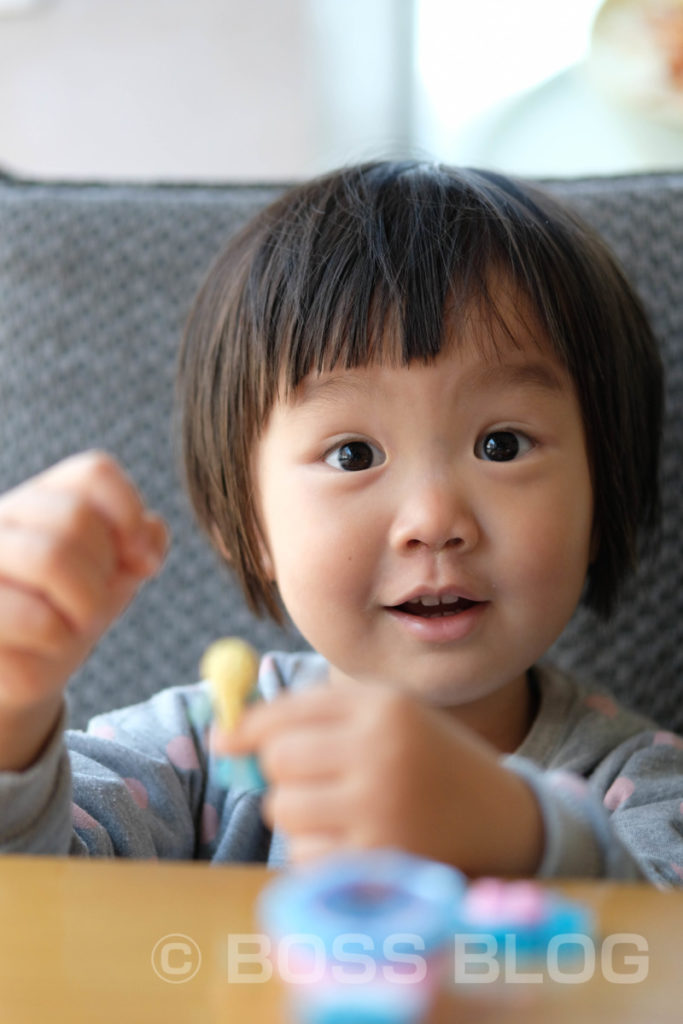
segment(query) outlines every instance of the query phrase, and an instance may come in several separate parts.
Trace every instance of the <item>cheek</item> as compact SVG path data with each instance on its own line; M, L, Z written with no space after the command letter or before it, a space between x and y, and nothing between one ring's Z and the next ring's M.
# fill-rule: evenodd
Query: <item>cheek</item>
M347 622L350 609L365 609L371 601L378 555L376 523L364 516L342 514L340 502L316 501L308 490L305 499L300 501L291 489L279 504L263 503L268 526L269 551L274 572L273 577L290 615L310 642L320 646L319 629L327 630L334 619L340 627L342 621Z
M259 510L265 541L264 561L284 598L290 585L312 586L316 575L323 572L339 558L341 546L333 524L323 510L311 499L308 489L292 485L291 479L281 479L278 472L270 473L260 492Z
M531 599L547 605L572 611L581 596L591 556L592 534L592 509L590 501L576 502L567 495L560 500L541 506L535 513L528 509L516 532L518 540L511 548L510 571L522 574Z
M336 528L333 522L316 519L305 519L304 515L291 518L289 529L278 528L277 539L273 545L273 561L276 579L284 599L286 591L294 591L310 601L321 600L331 604L340 604L357 594L366 579L372 560L369 548L361 537L351 529Z

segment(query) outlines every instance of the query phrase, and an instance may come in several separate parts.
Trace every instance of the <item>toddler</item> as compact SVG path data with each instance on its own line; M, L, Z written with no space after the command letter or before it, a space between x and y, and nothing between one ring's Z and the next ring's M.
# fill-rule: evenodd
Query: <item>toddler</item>
M265 700L248 709L234 735L211 741L201 714L206 683L168 689L144 704L97 717L85 733L63 731L62 692L69 675L163 557L165 529L112 458L93 452L73 457L3 497L0 513L0 849L10 851L296 863L342 848L399 847L478 874L644 878L665 887L683 880L683 742L600 692L540 662L582 600L607 616L635 559L639 533L656 525L662 386L657 346L638 301L605 246L582 224L541 192L494 174L405 162L354 166L291 189L244 228L215 262L190 314L179 362L180 428L188 489L199 523L238 576L251 609L282 619L286 610L313 650L263 656L258 683ZM266 795L217 782L217 746L236 755L257 753L269 786Z

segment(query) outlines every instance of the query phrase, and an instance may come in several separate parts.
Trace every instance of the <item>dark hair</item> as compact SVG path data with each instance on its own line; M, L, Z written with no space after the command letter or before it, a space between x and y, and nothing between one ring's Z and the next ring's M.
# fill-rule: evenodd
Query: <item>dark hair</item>
M182 455L189 494L200 524L229 556L251 608L282 620L277 594L260 564L261 538L253 501L250 469L255 443L283 382L293 390L310 371L364 365L386 356L387 336L396 347L388 356L405 363L435 359L446 337L445 324L460 326L475 304L502 323L490 285L497 271L529 302L545 338L574 381L581 408L593 484L597 554L588 572L585 602L604 616L612 609L620 586L636 560L639 529L656 525L659 509L659 450L662 410L662 372L658 349L641 304L606 245L585 224L542 191L493 173L440 167L414 162L380 162L344 169L291 189L244 226L214 263L190 313L181 352L179 380Z

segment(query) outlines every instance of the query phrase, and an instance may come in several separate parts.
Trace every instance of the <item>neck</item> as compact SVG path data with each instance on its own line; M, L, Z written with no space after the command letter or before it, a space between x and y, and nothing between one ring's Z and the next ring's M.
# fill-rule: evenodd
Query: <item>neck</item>
M470 729L503 754L512 753L519 747L531 728L538 709L538 699L532 673L528 671L502 689L471 704L449 708L448 713L459 722Z

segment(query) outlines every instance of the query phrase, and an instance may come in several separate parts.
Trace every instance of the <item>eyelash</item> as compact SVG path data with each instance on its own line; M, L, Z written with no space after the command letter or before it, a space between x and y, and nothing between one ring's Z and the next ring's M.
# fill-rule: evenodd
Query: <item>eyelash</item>
M523 432L512 428L499 428L494 430L488 430L483 434L477 442L474 449L475 456L485 461L500 462L515 461L517 458L525 455L535 447L534 441ZM497 459L492 457L492 452L486 452L487 443L492 438L503 435L514 438L518 450L513 455L511 459L501 458Z
M358 438L349 438L336 445L327 452L324 457L324 462L336 469L346 472L354 472L365 471L380 465L384 462L386 457L383 451L376 445L364 439ZM361 446L369 450L372 454L373 460L371 465L363 466L358 466L354 468L333 463L334 456L339 454L346 449L350 450L354 446ZM379 456L379 461L375 460L375 456Z
M534 448L534 441L521 431L510 428L501 428L486 431L475 444L474 451L475 457L489 462L504 462L513 461L526 454ZM386 458L385 453L371 442L361 438L349 438L331 448L324 456L324 462L337 470L348 472L361 472L382 465ZM495 458L493 446L488 443L497 436L513 439L513 445L505 448L505 443L502 444L500 454L512 453L510 458ZM355 445L371 454L371 464L362 464L364 452L356 453L361 461L360 465L352 466L353 455L352 450ZM347 449L347 466L335 463L335 456L339 456Z

